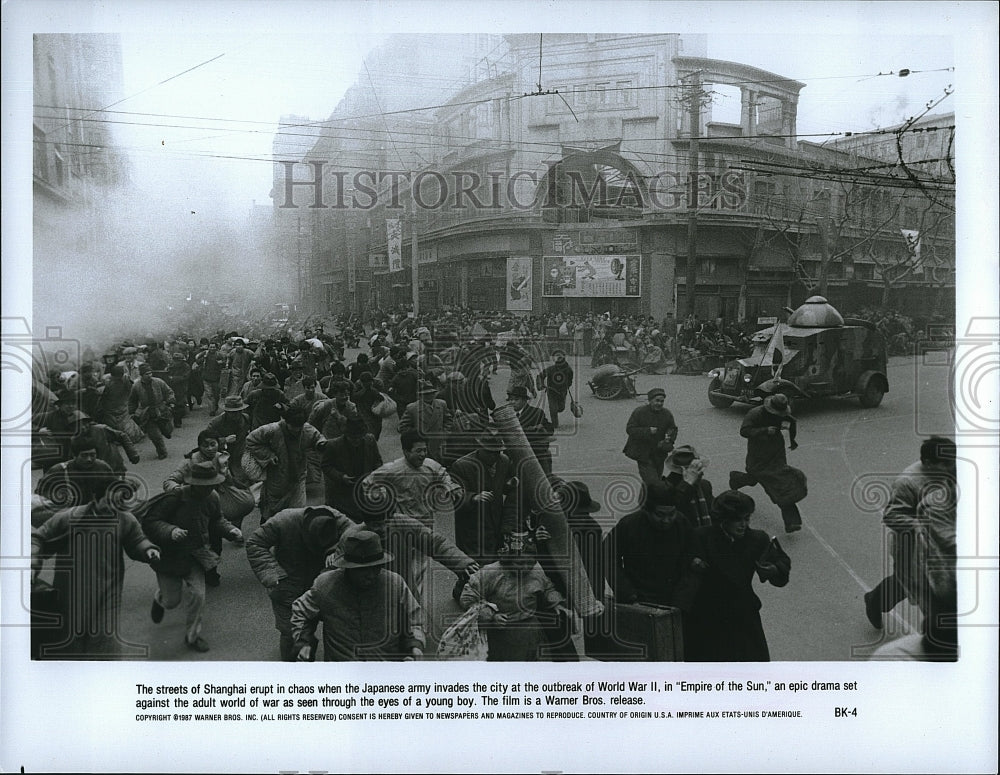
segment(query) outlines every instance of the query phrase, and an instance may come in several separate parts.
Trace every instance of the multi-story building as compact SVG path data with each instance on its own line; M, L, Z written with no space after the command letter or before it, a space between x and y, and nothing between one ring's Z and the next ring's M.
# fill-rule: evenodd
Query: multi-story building
M83 275L98 277L116 257L105 245L110 215L99 206L111 192L128 183L130 171L128 158L118 145L112 124L101 111L124 97L121 47L117 34L35 34L33 40L33 248L36 321L58 324L59 312L76 292L72 279Z
M408 306L413 296L412 255L417 255L417 301L421 310L457 305L490 310L638 313L660 318L688 311L688 255L697 257L693 310L702 317L745 318L771 314L818 291L846 310L885 299L891 286L886 276L913 276L913 248L906 240L908 210L924 195L905 175L858 166L858 153L796 140L796 113L803 84L749 65L705 58L705 36L670 35L505 35L492 66L451 91L434 111L387 110L376 88L362 101L351 91L339 107L338 131L325 132L306 159L324 165L323 207L313 207L318 264L308 283L328 282L322 303L328 311L376 307ZM403 221L402 264L385 266L382 259L397 247L384 236L386 219ZM935 235L924 229L924 255L948 256L948 225L943 220ZM738 121L715 121L712 102L721 95L739 105ZM370 284L359 297L358 267L371 268ZM295 212L305 212L309 192L298 190ZM355 194L377 188L378 201ZM407 176L394 197L390 186ZM894 289L897 303L909 299Z

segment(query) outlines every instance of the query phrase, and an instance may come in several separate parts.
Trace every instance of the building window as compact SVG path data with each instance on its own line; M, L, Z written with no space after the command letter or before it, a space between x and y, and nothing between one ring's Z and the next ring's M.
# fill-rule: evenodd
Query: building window
M634 92L632 91L633 85L632 80L619 80L615 82L616 96L616 101L618 105L632 105Z
M45 133L37 126L33 128L34 139L33 150L33 167L34 175L47 181L49 176L47 147L45 139Z
M57 143L54 147L53 151L55 178L54 185L61 186L65 185L65 164L60 147Z

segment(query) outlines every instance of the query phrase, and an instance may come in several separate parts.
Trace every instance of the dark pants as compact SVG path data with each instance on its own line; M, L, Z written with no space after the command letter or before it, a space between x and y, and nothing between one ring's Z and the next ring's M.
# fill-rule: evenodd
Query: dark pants
M878 602L880 611L885 613L890 611L907 597L904 585L897 576L891 575L884 578L869 594Z
M172 435L172 423L171 419L148 419L143 423L142 428L153 444L158 454L165 456L167 453L164 438L169 439Z
M639 477L646 486L661 482L664 469L666 453L654 453L645 459L637 461Z

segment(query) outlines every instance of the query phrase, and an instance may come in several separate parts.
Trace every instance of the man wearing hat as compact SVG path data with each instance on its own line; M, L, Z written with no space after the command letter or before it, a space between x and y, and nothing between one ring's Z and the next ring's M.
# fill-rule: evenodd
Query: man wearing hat
M659 483L663 473L666 458L672 449L677 436L678 430L672 413L664 407L666 392L661 388L653 388L647 392L647 404L635 408L628 419L626 427L627 439L623 454L637 462L639 476L647 486Z
M250 408L251 424L251 429L280 420L282 411L287 405L285 396L279 387L277 377L270 373L262 374L261 386L248 393L246 401Z
M529 405L529 391L524 385L517 385L508 389L507 396L509 404L513 408L528 442L544 473L552 474L552 458L549 446L549 441L554 431L552 424L546 417L542 409Z
M248 485L248 479L242 467L242 460L246 438L250 430L250 420L246 412L248 408L239 396L226 396L222 403L222 412L207 424L205 431L219 440L220 450L230 453L230 472L239 484Z
M321 454L319 464L323 474L325 486L325 503L343 512L358 522L363 521L364 517L361 501L360 483L370 473L384 464L375 437L368 432L364 421L359 417L352 417L346 421L343 435L328 441Z
M449 470L454 481L464 489L455 508L455 542L462 551L481 562L495 562L505 534L516 529L516 514L505 508L505 499L516 487L512 462L503 451L503 439L495 432L484 432L476 437L477 449L454 462ZM461 591L461 581L456 587L456 597Z
M663 482L671 496L676 507L693 527L710 524L709 507L713 499L712 485L704 476L705 464L692 445L681 445L675 447L666 458L665 465L667 473L663 478Z
M341 553L332 559L334 569L319 574L311 588L292 603L291 623L298 661L314 659L317 623L323 622L324 661L361 661L412 660L421 658L425 642L422 609L400 576L383 567L393 559L391 554L384 552L378 535L371 531L361 530L344 537Z
M210 531L216 531L232 543L243 544L242 532L222 516L219 497L214 488L225 481L213 462L207 461L192 465L184 478L185 486L166 492L150 505L143 524L147 534L161 549L161 559L154 565L159 587L153 599L150 616L155 624L163 620L164 611L177 607L187 596L185 644L188 648L200 652L209 651L209 645L201 636L203 612L205 601L205 573L218 567L219 556L209 548Z
M350 518L330 507L323 505L281 510L255 531L246 541L247 558L255 574L269 596L274 614L276 627L280 635L279 644L282 661L294 662L297 658L291 626L292 603L307 591L324 568L325 558L335 547L346 530L354 525Z
M453 424L453 414L444 400L437 398L438 388L430 382L422 382L418 390L418 400L407 406L399 421L398 429L401 434L408 430L415 430L426 438L428 446L428 456L439 462L442 460L442 445Z
M698 528L695 532L695 558L693 566L698 576L698 588L690 616L685 619L685 657L687 661L735 662L746 661L769 661L769 651L760 616L761 601L751 588L754 574L762 581L781 588L788 583L791 563L790 558L766 532L749 528L748 524L755 507L753 499L733 489L720 494L713 502L711 508L712 525Z
M550 418L554 429L559 427L558 414L566 409L566 400L573 382L573 370L567 361L565 351L561 348L557 348L552 351L554 363L542 370L539 376L539 388L545 391L547 398Z
M791 414L788 398L782 394L775 394L765 398L762 406L755 407L748 411L741 426L740 435L747 440L746 473L735 471L730 473L730 489L760 484L774 504L779 506L786 534L802 529L802 517L796 504L807 495L806 475L801 471L787 464L783 431L788 431L790 450L797 450L796 435L796 420Z
M561 508L566 516L567 524L596 598L603 601L605 597L605 576L602 551L603 529L592 514L601 510L601 505L592 498L587 483L580 481L566 481L551 476L553 489L560 500ZM566 590L561 587L563 574L554 574L556 586L565 594ZM545 540L536 533L536 540L540 549L546 548Z
M158 459L166 459L167 453L164 438L170 438L172 434L172 413L176 395L167 383L153 375L149 364L144 363L139 365L140 378L134 382L129 397L129 412L154 444Z

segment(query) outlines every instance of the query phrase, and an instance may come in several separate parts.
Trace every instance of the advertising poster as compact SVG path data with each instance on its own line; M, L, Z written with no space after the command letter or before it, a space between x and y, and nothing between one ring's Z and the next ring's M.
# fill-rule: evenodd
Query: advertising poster
M402 223L400 219L386 219L387 246L388 252L388 264L390 273L403 270L402 251Z
M564 256L547 256L543 258L544 281L542 294L547 297L576 297L583 298L640 297L640 277L641 257L637 255L568 255Z
M507 299L506 310L511 311L530 311L532 307L532 259L528 257L507 257Z

